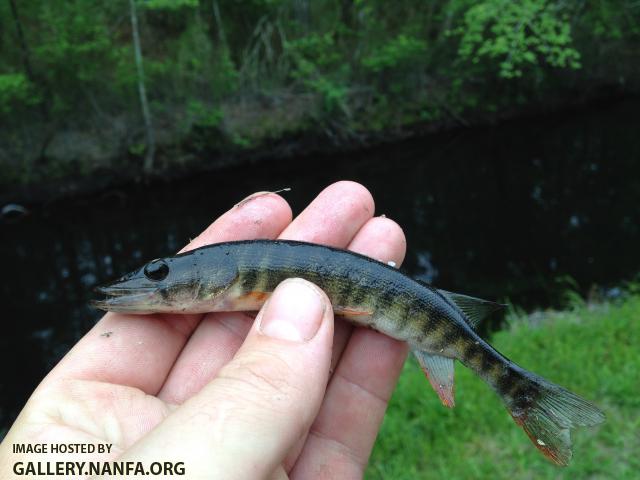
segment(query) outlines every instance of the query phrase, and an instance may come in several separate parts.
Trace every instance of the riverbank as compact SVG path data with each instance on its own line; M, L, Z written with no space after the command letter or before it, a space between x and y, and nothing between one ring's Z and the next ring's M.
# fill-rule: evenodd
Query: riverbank
M71 143L73 150L66 159L54 157L44 161L41 173L21 177L17 171L5 171L6 178L0 184L0 207L11 202L29 206L95 194L112 188L124 188L133 184L176 181L208 172L237 168L262 166L279 161L297 159L302 162L311 157L328 157L334 155L361 154L372 148L420 139L431 135L511 124L551 121L600 110L605 110L620 103L637 101L638 92L611 85L575 93L569 96L549 98L546 102L494 112L477 111L462 118L452 113L443 112L444 117L437 121L409 123L380 131L371 130L339 134L311 128L294 132L293 125L279 124L276 137L251 129L251 123L244 126L246 135L254 135L249 142L233 144L229 131L217 139L221 142L215 149L191 138L180 144L164 144L157 152L158 163L154 171L145 173L141 160L127 151L113 150L109 156L99 161L91 157L92 146L85 152L80 151L93 141L87 136L87 142ZM277 124L277 117L283 113L264 111L261 115L262 121ZM125 145L115 139L114 145Z
M515 425L494 393L467 369L456 364L456 408L451 410L444 409L413 359L407 363L392 399L367 472L367 478L478 479L506 480L526 478L546 479L613 478L622 480L636 478L640 462L635 452L640 450L637 384L637 373L640 369L640 358L636 352L640 335L640 296L637 291L619 303L586 304L580 301L566 311L545 311L529 315L512 311L508 317L509 327L493 335L491 343L519 364L590 399L605 411L608 421L599 427L577 429L573 435L574 457L569 467L561 469L549 463L538 453L524 433Z
M44 201L157 178L172 179L228 167L253 165L267 159L296 158L345 152L453 128L491 125L506 119L543 114L640 91L640 71L637 67L640 38L638 9L627 2L606 2L595 9L580 2L506 3L497 0L469 1L399 2L391 9L386 2L272 1L242 2L184 0L130 2L128 11L94 0L53 9L46 3L0 2L0 43L7 46L0 61L0 192L11 193L12 201Z

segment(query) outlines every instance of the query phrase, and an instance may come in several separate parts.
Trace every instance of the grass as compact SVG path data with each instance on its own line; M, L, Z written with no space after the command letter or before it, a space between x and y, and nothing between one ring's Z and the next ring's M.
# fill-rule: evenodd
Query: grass
M549 312L535 325L524 315L510 314L508 328L494 335L490 341L496 348L521 365L591 400L606 412L607 422L597 427L573 430L573 460L567 468L556 467L543 457L511 419L498 397L475 375L460 364L456 364L456 409L449 410L442 406L413 359L407 363L392 399L366 473L369 479L546 479L639 479L640 465L640 310L640 296L631 296L619 305L604 304L596 306L580 305L566 312Z

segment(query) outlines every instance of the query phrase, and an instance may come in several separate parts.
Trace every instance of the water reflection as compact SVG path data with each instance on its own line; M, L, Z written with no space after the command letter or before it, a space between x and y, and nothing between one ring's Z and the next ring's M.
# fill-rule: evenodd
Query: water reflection
M173 184L155 184L150 187L133 186L97 196L36 208L18 221L0 224L1 255L5 278L0 287L5 312L0 347L0 359L6 367L0 381L0 429L13 419L34 387L74 342L92 326L100 314L87 306L93 286L138 267L143 261L175 252L219 214L253 191L294 187L285 195L297 212L330 181L349 177L362 182L374 193L378 210L404 226L409 248L404 268L423 280L444 288L490 298L508 298L526 306L554 304L562 295L556 279L569 274L586 292L592 284L613 284L636 273L640 264L638 215L640 207L639 143L633 123L640 103L636 101L597 112L441 135L382 147L366 152L322 158L289 159L266 165L253 165L217 172Z

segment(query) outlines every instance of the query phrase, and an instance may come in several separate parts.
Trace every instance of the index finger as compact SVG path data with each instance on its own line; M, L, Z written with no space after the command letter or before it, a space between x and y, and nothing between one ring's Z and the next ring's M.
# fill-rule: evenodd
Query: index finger
M152 315L131 315L107 313L70 351L48 376L47 380L66 378L98 381L125 385L138 388L149 394L154 394L158 391L192 331L203 315L156 314ZM253 238L275 238L291 221L292 214L288 203L281 197L275 194L265 194L230 210L216 220L185 248L191 249L210 243Z

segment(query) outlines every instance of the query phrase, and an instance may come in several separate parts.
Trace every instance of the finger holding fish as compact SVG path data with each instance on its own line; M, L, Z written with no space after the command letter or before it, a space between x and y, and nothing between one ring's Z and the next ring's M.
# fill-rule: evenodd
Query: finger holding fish
M345 393L332 387L334 374L342 369L344 362L342 355L346 348L353 349L354 337L357 351L351 357L357 356L361 349L374 351L380 361L395 365L399 354L403 360L406 355L406 345L396 341L392 349L375 350L379 344L374 341L367 342L370 337L365 335L365 341L359 340L362 332L376 336L382 335L366 329L358 329L353 333L354 328L351 323L338 316L335 321L330 382L319 416L329 408L335 408L343 399L338 397ZM406 239L400 226L394 221L384 217L375 217L368 220L356 234L348 246L349 250L386 262L392 262L400 266L406 253ZM353 431L355 436L364 437L372 433L370 422L363 422L357 414L343 423L339 422L334 423L327 430L327 443L331 443L331 438L338 434L330 429L335 427L338 431L347 428ZM380 371L368 363L365 356L361 358L363 368L368 370L362 374L370 381L379 382L392 388L397 379L397 369L387 368ZM285 459L284 467L287 472L292 471L309 437L305 436L296 443ZM299 469L308 469L319 457L314 456L304 460ZM365 405L364 412L368 409L368 405L362 403L357 391L350 403ZM366 442L374 442L376 429ZM363 388L369 388L365 379ZM328 458L330 452L325 452ZM368 376L375 374L374 378Z
M334 352L334 358L338 359L325 396L325 400L306 440L303 450L297 453L295 460L288 456L287 471L291 471L293 477L307 478L316 476L324 465L333 465L335 478L359 478L363 472L392 391L396 383L407 354L407 345L377 332L366 329L355 329L339 352ZM367 255L386 263L392 262L400 267L406 252L406 240L403 232L398 224L386 217L374 217L366 223L349 245L350 250Z
M182 252L192 250L208 244L237 240L242 240L256 238L275 238L292 222L292 211L287 201L276 193L268 192L260 192L260 195L252 194L237 204L213 222L199 235L180 251Z
M297 240L343 248L349 244L364 224L373 216L375 205L372 195L365 187L355 182L347 181L341 181L333 184L324 189L296 218L279 236L280 239Z
M323 190L282 234L278 238L305 241L344 248L375 258L388 256L390 261L397 257L404 258L406 243L402 231L395 222L374 218L375 202L370 192L359 183L348 181L340 181L329 186ZM334 341L331 368L335 368L353 330L353 326L337 315L334 330ZM394 240L403 237L397 242L404 245L395 245Z
M352 479L362 478L392 392L402 369L408 350L406 343L400 342L375 331L366 329L355 329L327 388L325 399L296 462L290 472L291 478L319 478L327 467L331 469L331 478Z
M386 263L391 263L395 266L401 266L406 253L406 239L402 228L394 221L385 217L374 217L367 221L348 245L347 249ZM334 350L332 358L332 371L335 369L347 344L348 340L353 330L353 326L338 315L337 322L341 328L337 327L334 336Z
M191 334L202 318L201 314L184 315L176 314L132 315L109 312L87 333L49 374L46 381L68 379L106 382L138 388L149 394L156 394L162 386L168 374ZM233 207L215 221L183 250L188 250L210 243L236 239L240 236L244 238L273 238L289 224L292 210L283 198L273 193L255 199L239 208ZM113 332L108 338L100 335L106 331Z
M215 377L220 368L230 361L249 330L253 321L252 317L241 312L225 313L206 314L187 342L168 375L164 384L158 395L162 400L179 404L189 398ZM358 232L371 218L374 208L373 198L366 188L354 182L341 181L327 187L290 223L283 228L278 237L295 240L308 241L345 247L352 241ZM351 327L340 323L337 328L338 342L349 334ZM248 204L243 204L241 208L246 208L263 196L254 197Z

